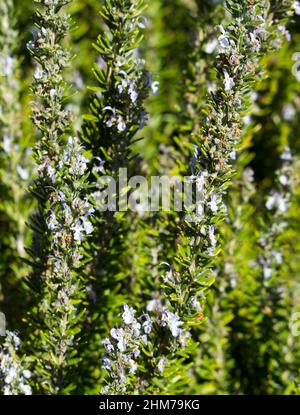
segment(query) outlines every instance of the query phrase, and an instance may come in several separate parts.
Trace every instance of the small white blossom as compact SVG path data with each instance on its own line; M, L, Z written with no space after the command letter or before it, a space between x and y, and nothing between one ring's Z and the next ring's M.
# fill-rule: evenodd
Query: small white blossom
M204 49L206 53L211 54L213 53L216 48L218 44L218 40L216 39L211 39L213 40L209 40L206 44Z
M288 161L292 161L293 159L293 157L291 151L289 147L286 147L284 151L281 155L281 160Z
M4 135L2 141L2 147L5 152L9 153L11 149L11 143L12 141L10 136L8 135Z
M288 121L292 121L296 113L296 111L295 107L291 104L287 104L283 109L283 116L284 120Z
M160 373L163 373L164 371L165 360L164 358L160 358L159 362L158 360L157 368Z
M250 38L252 46L253 51L258 52L259 52L261 48L261 44L256 31L252 32L254 33L250 33Z
M148 334L151 332L152 328L152 322L150 316L148 314L144 314L143 316L145 319L145 320L142 325L145 333Z
M136 372L138 368L138 367L136 363L133 359L130 359L129 362L129 373L131 374Z
M299 15L300 15L300 3L299 1L295 1L293 4L293 8L294 8L296 14Z
M152 81L151 86L152 93L155 97L158 93L159 89L159 84L161 84L157 81L153 82Z
M112 367L112 362L109 358L105 357L102 357L102 368L108 370L110 370Z
M275 192L267 199L266 206L268 210L273 210L274 208L278 208L278 210L282 213L284 213L287 209L288 208L287 201L280 193L276 192Z
M29 174L27 170L22 167L23 166L18 165L16 168L16 170L22 180L28 180L29 178Z
M110 333L112 338L113 338L118 341L117 346L120 351L123 352L126 350L126 345L127 345L124 334L125 334L123 329L121 328L119 329L112 329Z
M283 174L282 173L279 177L279 180L281 184L285 186L289 184L289 180L287 176Z
M32 395L32 390L30 386L25 384L20 384L20 390L23 394L24 392L24 395Z
M113 352L114 350L114 348L111 342L108 338L107 338L103 340L102 343L104 345L106 352L107 353L109 354Z
M281 25L279 25L278 28L279 32L280 30L282 34L286 37L287 41L291 41L291 37L290 33L286 28L285 26Z
M122 315L122 316L124 323L128 325L133 323L134 319L135 310L127 305L128 304L124 304L124 311Z
M166 309L163 311L162 321L166 322L170 330L173 337L178 337L180 333L180 327L183 323L180 319L178 315Z
M84 230L86 234L90 234L92 233L94 228L93 227L92 223L90 221L84 220L83 222Z
M117 127L118 131L122 132L126 130L126 124L124 120L120 115L118 118L118 120Z
M273 271L271 267L265 266L263 267L264 279L266 279L266 280L271 278Z
M56 90L53 88L51 89L50 90L50 98L53 100L56 94Z
M227 71L224 71L224 82L223 80L225 91L230 91L235 85L235 83L232 77L230 77Z
M215 234L215 227L213 225L209 225L209 238L212 246L215 247L216 247L217 243L217 240Z
M221 32L222 33L218 38L218 46L220 50L225 50L231 46L232 44L232 42L227 35L222 25L218 25L217 27Z
M213 194L211 197L209 203L208 201L208 205L213 213L216 213L219 209L222 202L221 196L217 194Z

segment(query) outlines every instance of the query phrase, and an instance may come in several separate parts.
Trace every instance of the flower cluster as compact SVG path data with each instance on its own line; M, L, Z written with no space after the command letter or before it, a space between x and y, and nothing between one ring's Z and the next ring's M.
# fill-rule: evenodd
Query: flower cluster
M29 381L31 374L30 370L26 369L26 363L19 358L17 354L21 341L16 333L8 331L3 345L0 349L0 382L2 385L4 395L32 395L32 390Z
M277 237L282 234L287 225L285 217L290 206L292 196L295 190L296 182L295 170L297 164L292 155L290 148L286 147L284 151L281 155L281 160L282 166L276 173L276 190L272 190L266 200L266 208L271 212L272 218L272 223L268 230L264 232L260 239L260 246L261 244L263 254L260 258L260 262L263 272L264 279L267 280L271 279L274 273L276 276L276 271L283 261L283 254L275 248Z
M138 2L115 0L105 5L102 11L102 17L110 29L100 35L95 48L100 54L94 69L94 73L97 79L98 86L89 88L96 93L96 100L92 100L89 114L85 116L86 122L83 128L83 136L87 143L93 150L94 155L105 159L105 171L114 177L119 168L127 166L130 153L130 146L138 129L141 129L145 124L148 117L143 103L151 91L156 95L158 88L158 81L153 82L152 77L145 69L145 62L140 56L139 45L141 32L145 27L145 20L141 14L143 9L143 2ZM99 147L104 148L104 154L99 154Z
M107 356L102 358L102 367L108 371L110 376L110 384L104 388L102 394L119 394L125 392L128 380L127 377L137 372L138 368L137 360L141 353L141 344L147 345L148 337L152 330L152 322L150 316L146 313L137 318L135 317L136 311L124 303L122 317L123 323L122 327L110 329L110 337L105 339L101 342L104 345Z

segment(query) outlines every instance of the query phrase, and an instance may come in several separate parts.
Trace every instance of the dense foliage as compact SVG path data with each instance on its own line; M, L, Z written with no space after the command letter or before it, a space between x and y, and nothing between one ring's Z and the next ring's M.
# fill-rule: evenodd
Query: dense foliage
M64 394L300 394L300 226L299 217L300 187L299 95L300 65L299 0L46 0L0 0L0 318L0 393L5 395Z

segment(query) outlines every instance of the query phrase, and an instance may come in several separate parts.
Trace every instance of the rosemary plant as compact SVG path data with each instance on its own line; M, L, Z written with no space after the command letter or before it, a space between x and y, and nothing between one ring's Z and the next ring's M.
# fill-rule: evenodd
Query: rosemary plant
M37 303L31 314L31 325L35 339L37 382L39 391L52 394L69 393L74 388L69 375L81 359L77 356L77 346L80 336L82 317L85 310L85 288L80 269L83 261L82 243L93 230L90 219L93 209L86 194L87 183L87 159L78 139L72 133L72 117L65 107L68 89L63 77L63 71L70 63L71 55L68 49L64 46L63 41L69 30L69 16L61 11L62 7L68 4L68 0L40 0L35 2L37 16L33 39L29 42L28 47L36 63L32 91L34 100L32 104L33 112L32 120L41 134L34 150L34 154L37 167L37 176L31 189L38 202L38 212L32 220L32 227L35 233L32 250L33 271L29 283L36 292Z

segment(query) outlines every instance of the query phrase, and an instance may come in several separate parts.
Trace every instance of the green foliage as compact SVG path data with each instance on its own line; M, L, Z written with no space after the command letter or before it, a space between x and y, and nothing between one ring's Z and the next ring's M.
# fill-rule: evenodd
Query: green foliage
M32 2L3 0L0 6L0 309L5 313L8 329L0 347L0 391L6 395L29 394L298 394L300 361L298 332L300 252L299 227L299 73L299 2L288 0L188 0L104 0L36 0ZM124 207L124 199L133 200L138 189L131 181L122 188L121 168L128 178L142 176L149 189L154 175L177 179L171 190L169 209L149 211L141 198L132 210ZM174 206L179 185L187 185L191 192L180 212Z

